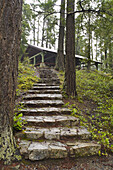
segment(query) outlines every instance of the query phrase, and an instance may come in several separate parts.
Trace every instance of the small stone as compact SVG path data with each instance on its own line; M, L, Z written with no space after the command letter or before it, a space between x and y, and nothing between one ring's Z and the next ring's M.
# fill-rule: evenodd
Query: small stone
M49 144L45 142L40 143L38 142L34 142L29 146L28 150L29 154L29 159L32 160L41 160L49 158L49 151L48 146Z
M27 160L28 158L28 148L31 142L29 141L21 140L20 144L19 142L20 150L21 155L24 155Z
M58 159L59 158L66 158L68 154L67 151L66 147L65 149L65 144L64 146L61 142L61 144L56 142L57 143L53 143L49 145L49 148L50 158Z
M51 129L50 131L50 129L46 131L45 130L45 135L44 135L46 139L50 139L48 140L55 139L60 139L60 130L58 128L55 128Z
M32 139L38 139L42 137L44 133L42 129L42 131L40 130L36 130L38 131L28 131L30 132L26 131L25 132L25 133L27 137L27 138Z
M75 157L84 156L98 155L98 153L101 148L101 146L97 144L91 143L76 143L76 145L72 147L73 151L75 155Z

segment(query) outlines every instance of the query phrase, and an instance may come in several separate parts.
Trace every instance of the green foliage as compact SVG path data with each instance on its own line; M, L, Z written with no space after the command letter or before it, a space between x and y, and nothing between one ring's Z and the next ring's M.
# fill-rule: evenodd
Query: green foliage
M19 96L20 96L20 95L23 90L26 91L32 87L34 83L38 81L39 79L36 75L35 77L35 72L33 67L32 66L24 65L23 63L19 63L18 74L18 87L16 91L16 95ZM21 130L22 130L22 128L26 122L23 120L22 119L23 114L21 113L20 112L22 108L23 110L24 106L22 104L18 104L17 106L16 104L15 111L13 121L14 122L13 125L14 130L18 131Z
M30 26L31 22L32 12L30 8L30 6L28 3L27 5L25 1L23 1L22 16L22 30L21 37L20 52L20 56L22 56L25 52L27 46L28 40L28 36L30 35L31 25Z
M13 127L16 131L21 130L22 130L22 128L24 124L23 120L22 119L23 114L21 113L19 114L15 112L13 120L14 121L13 126Z
M36 76L35 77L35 72L32 66L24 65L21 63L19 63L18 76L18 84L17 95L19 95L19 91L21 90L25 90L25 91L31 88L35 82L36 82L40 79Z
M97 71L92 71L88 72L84 70L79 70L76 77L77 81L77 90L78 96L76 100L75 102L73 99L74 105L68 102L64 105L68 107L72 110L72 115L78 117L80 120L80 125L88 128L92 135L92 138L96 140L101 144L102 148L102 152L100 152L100 155L107 155L107 151L113 151L113 124L113 78L111 74L107 74L103 72ZM85 107L85 109L80 107L83 106L86 101L89 103L89 107L87 104ZM81 105L78 108L76 105L76 101ZM62 73L61 80L63 80L63 75ZM92 110L91 108L93 104L94 105ZM72 103L72 99L71 102L71 103Z
M21 104L19 104L15 107L15 111L13 119L13 127L15 131L21 131L23 127L26 123L26 122L27 121L23 120L22 119L23 114L18 112L23 108L25 107Z

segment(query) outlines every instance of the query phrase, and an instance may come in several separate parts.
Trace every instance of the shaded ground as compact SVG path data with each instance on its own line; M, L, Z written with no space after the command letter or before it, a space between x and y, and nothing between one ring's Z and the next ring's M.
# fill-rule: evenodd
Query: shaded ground
M113 155L109 155L108 157L102 157L96 156L92 157L88 157L76 159L72 159L58 160L48 160L35 162L25 161L27 162L23 161L23 162L19 164L20 163L14 163L13 165L9 166L2 166L2 162L0 162L0 170L32 170L113 170Z

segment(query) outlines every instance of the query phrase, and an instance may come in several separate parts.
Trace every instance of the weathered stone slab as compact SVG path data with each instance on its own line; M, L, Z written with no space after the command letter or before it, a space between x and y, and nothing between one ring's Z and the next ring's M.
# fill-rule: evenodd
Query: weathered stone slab
M51 85L51 84L58 85L60 84L60 80L59 79L55 79L51 78L53 79L48 78L44 78L38 81L41 83L47 83Z
M44 128L36 127L38 128L34 127L30 128L31 127L26 127L26 129L25 133L28 138L33 139L38 139L42 137L46 138L44 139L50 139L48 140L55 139L60 139L64 138L64 137L68 139L70 137L77 139L83 140L84 139L89 139L91 135L85 128L84 131L82 129L82 133L80 133L80 137L78 131L80 132L81 130L80 128L71 128L61 127L53 128L55 127L48 128Z
M23 104L29 106L36 107L34 106L41 107L42 105L42 107L46 106L44 107L49 106L57 106L55 107L60 106L62 106L64 104L62 100L28 100L30 101L26 101L20 102Z
M74 122L75 120L77 126L79 122L79 119L76 118L72 116L63 115L61 116L26 116L22 117L22 120L24 120L29 123L32 124L37 124L37 125L42 123L43 126L45 122L46 123L49 123L47 124L51 123L52 124L53 122L53 125L59 124L60 125L70 126L73 124L70 122Z
M38 130L32 131L34 130L30 131L25 131L26 137L29 139L38 139L42 137L43 137L44 133L44 131L40 129Z
M24 99L28 100L29 99L33 100L34 99L39 99L37 100L43 99L44 100L51 99L55 100L53 99L58 99L62 100L62 95L60 94L29 94L25 96L24 95Z
M55 139L60 139L60 129L58 128L53 128L46 130L44 134L45 139L50 139L48 140Z
M53 114L70 114L71 112L72 111L67 108L63 108L51 107L45 107L43 108L31 108L21 109L20 112L22 112L24 115L24 113L28 113L33 114L31 113L36 113L36 115L39 114L46 114L44 115L52 113Z
M20 151L21 155L24 155L26 160L27 158L28 160L29 155L28 157L28 148L31 143L31 141L21 140L20 144L19 142Z
M48 83L36 83L32 86L42 86L40 87L45 86L58 86L58 85L51 83L52 84Z
M54 89L59 90L61 88L58 86L33 86L32 89L38 90L42 90L49 89L47 90Z
M55 143L51 143L49 146L49 150L50 158L58 159L61 158L66 158L68 155L67 148L66 150L66 145L63 144L59 142L53 142Z
M32 142L34 143L30 144L29 148L28 146L29 159L34 161L35 160L41 160L49 158L49 147L48 149L49 145L49 144L45 142L41 143L37 142Z
M75 157L84 156L98 155L99 150L101 149L101 145L96 144L92 143L76 143L74 147L73 145L71 149L71 153L70 156L71 154L73 158L73 154Z
M60 94L61 91L59 90L51 89L53 90L49 89L48 91L48 89L44 90L38 90L34 89L36 90L28 90L27 93L38 94L36 93L41 94L39 93L43 94L41 93L45 94L49 94L47 93L52 94Z

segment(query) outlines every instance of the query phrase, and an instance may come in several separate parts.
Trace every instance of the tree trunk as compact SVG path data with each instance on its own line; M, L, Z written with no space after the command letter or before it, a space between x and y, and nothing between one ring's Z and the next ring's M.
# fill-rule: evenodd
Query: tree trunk
M67 10L66 27L66 56L65 73L65 88L67 95L71 97L71 96L75 97L77 95L76 88L76 83L75 79L76 81L75 66L75 22L74 22L75 20L73 12L74 10L74 0L67 0Z
M44 15L43 22L42 35L42 39L41 46L44 47L44 39L45 27L44 29L45 25L45 17Z
M0 160L2 160L7 164L16 159L20 159L20 156L17 155L17 150L15 141L13 136L13 132L12 128L13 120L14 100L15 100L16 87L17 71L18 65L19 49L20 43L21 25L22 1L20 0L19 1L15 0L11 0L9 1L0 1Z
M65 20L65 0L61 0L61 7L60 22L59 35L58 46L58 50L56 62L56 67L55 68L60 71L64 70L64 34L65 22L64 24Z
M89 27L88 34L88 64L87 69L90 70L91 64L90 58L91 48L91 34L90 21L90 13L88 13L89 20L88 23L88 29ZM89 7L90 9L90 5L89 3Z
M107 48L105 48L105 69L109 68L108 67L108 63L107 58L108 58L107 53Z
M112 71L113 67L113 63L112 60L113 62L112 57L112 43L110 39L109 44L109 69L111 69Z

